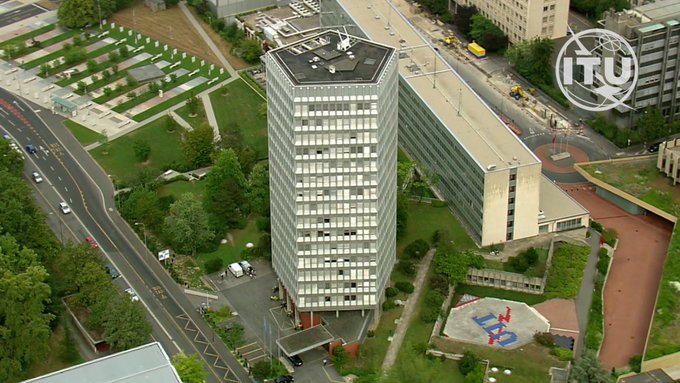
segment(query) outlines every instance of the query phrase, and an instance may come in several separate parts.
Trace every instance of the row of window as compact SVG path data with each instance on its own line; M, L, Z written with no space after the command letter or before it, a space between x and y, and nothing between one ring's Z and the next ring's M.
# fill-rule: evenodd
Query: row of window
M359 102L355 103L329 103L307 104L295 104L295 114L298 115L302 114L303 115L310 113L321 112L346 112L373 111L377 110L377 102Z
M362 117L340 118L317 118L313 119L301 118L296 118L293 125L303 131L315 131L366 130L373 130L377 129L377 118L373 117Z
M312 270L300 269L298 271L299 282L315 282L338 281L348 281L360 279L363 280L367 280L371 279L375 280L376 276L376 270L374 266L369 268L353 268L348 270L342 269L316 269Z
M305 145L307 146L312 145L344 145L354 143L369 143L377 141L377 133L374 131L361 131L363 132L354 131L350 132L341 133L331 132L298 134L295 143L296 146Z
M297 220L297 227L301 229L306 228L329 227L376 227L376 215L370 215L365 216L357 215L352 215L354 216L316 217L299 217Z
M345 214L349 212L355 214L365 212L375 212L377 208L377 204L372 201L354 201L350 202L310 203L299 203L296 209L304 214Z
M297 184L313 184L312 187L320 187L326 184L329 188L333 184L339 185L348 182L351 184L359 186L366 183L368 187L377 181L377 174L357 174L355 175L325 175L321 176L305 175L301 175L297 177Z
M299 230L299 236L305 238L310 238L333 237L343 237L367 235L371 236L375 236L376 232L375 229L370 228L364 229L359 229L353 228L351 229L338 229L317 230L315 236L313 230Z
M365 263L376 262L376 255L350 255L344 254L331 257L326 256L324 257L302 257L298 258L298 268L315 268L330 265L337 265L344 266L348 264ZM368 281L365 286L371 286ZM342 245L355 245L353 244L339 244ZM333 284L334 287L339 285Z

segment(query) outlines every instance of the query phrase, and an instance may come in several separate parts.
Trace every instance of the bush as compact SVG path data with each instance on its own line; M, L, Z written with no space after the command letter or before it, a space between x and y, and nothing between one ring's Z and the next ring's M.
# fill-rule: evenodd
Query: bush
M519 255L514 257L509 258L507 262L507 266L513 271L519 273L523 273L527 271L529 267L529 265L524 257L523 257Z
M388 311L392 309L396 308L396 306L394 302L390 300L386 300L382 305L383 312L384 311Z
M531 266L535 265L538 260L539 256L538 252L534 247L530 247L530 248L521 253L520 255L525 259L529 266Z
M603 229L603 226L599 223L593 220L591 220L590 225L590 227L597 231L597 232L602 233Z
M256 221L256 225L259 231L260 231L268 233L271 231L271 226L270 217L262 216L258 217Z
M373 338L375 335L375 331L373 330L368 330L367 333L367 337L369 338Z
M402 273L406 276L411 277L415 275L416 271L415 265L414 264L412 260L408 259L401 259L397 264L396 269Z
M391 298L396 296L398 292L395 288L391 287L387 287L389 288L386 288L385 295L386 298Z
M573 352L570 350L565 349L560 347L553 347L551 350L551 354L556 356L560 361L569 361L573 359Z
M448 279L443 275L438 273L434 273L430 279L429 284L431 289L437 291L443 295L448 295L449 285Z
M331 358L334 364L337 369L342 369L349 361L349 355L347 351L342 346L338 346L333 349L333 354L332 358Z
M597 268L598 272L602 275L606 275L609 267L610 259L610 258L606 252L606 249L602 249L600 250L605 250L605 254L604 255L600 253L599 259L597 263Z
M481 360L477 355L470 351L465 351L463 356L458 363L459 370L463 375L467 375L473 371L479 364Z
M605 229L602 234L604 239L605 243L612 247L615 245L618 238L618 233L613 229Z
M395 283L395 286L398 290L403 292L409 294L413 293L414 289L414 285L409 282L403 281L399 281Z
M554 346L554 342L553 338L551 334L546 332L542 332L544 333L535 333L534 336L534 340L541 345L548 347L552 347Z
M210 274L222 270L223 266L223 259L221 258L211 258L205 262L205 265L206 273Z
M428 323L432 323L436 321L441 312L441 307L444 301L445 297L440 293L434 290L432 290L427 292L424 302L425 304L422 309L420 317L422 321Z
M465 383L484 383L484 379L485 371L484 367L481 365L477 365L470 373L465 376Z
M404 250L404 255L409 258L414 259L422 259L430 248L430 245L425 240L421 239L417 239L406 246Z
M638 355L637 355L630 358L629 363L628 363L632 371L636 373L640 373L641 369L642 356Z

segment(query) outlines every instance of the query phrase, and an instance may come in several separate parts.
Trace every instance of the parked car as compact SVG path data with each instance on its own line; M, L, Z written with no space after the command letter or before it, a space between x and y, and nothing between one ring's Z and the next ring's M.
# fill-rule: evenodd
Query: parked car
M38 172L32 172L32 177L34 181L34 182L39 183L43 182L43 178L41 176Z
M85 240L90 246L90 248L97 248L98 246L98 245L94 239L93 237L89 236L85 238Z
M648 152L653 153L655 153L659 151L659 149L661 142L660 142L653 144L647 148Z
M115 279L121 276L121 275L113 265L106 265L105 267L105 271L110 275L112 279Z
M4 133L6 134L3 134L3 138L7 140L11 140L11 138L8 134Z
M275 383L293 383L294 381L294 377L290 375L285 375L278 377L275 379Z
M36 146L32 144L27 144L25 148L28 153L33 154L37 153L38 150Z
M59 208L63 214L67 214L71 213L71 210L68 204L64 202L60 202L59 204Z
M296 367L302 366L303 364L303 362L300 356L298 355L293 355L295 356L291 356L287 357L290 362Z
M130 297L130 299L134 302L140 301L139 300L139 298L135 291L131 288L126 288L125 291Z

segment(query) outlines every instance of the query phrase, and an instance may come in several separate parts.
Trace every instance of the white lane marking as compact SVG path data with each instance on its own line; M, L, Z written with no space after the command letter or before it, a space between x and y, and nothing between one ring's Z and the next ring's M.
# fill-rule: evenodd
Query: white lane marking
M8 121L12 126L16 126L16 125L12 120L8 120Z

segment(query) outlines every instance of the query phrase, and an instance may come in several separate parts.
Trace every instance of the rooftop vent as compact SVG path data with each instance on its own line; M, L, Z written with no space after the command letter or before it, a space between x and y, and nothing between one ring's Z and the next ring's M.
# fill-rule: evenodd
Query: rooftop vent
M356 59L355 58L355 56L353 55L349 55L349 59L352 60Z
M490 170L488 171L495 169L496 167L496 165L495 164L491 164L487 166L487 170Z
M313 69L317 69L319 67L316 65L311 65L312 70Z
M329 64L328 69L331 74L334 74L336 71L336 67L334 65L330 65Z

